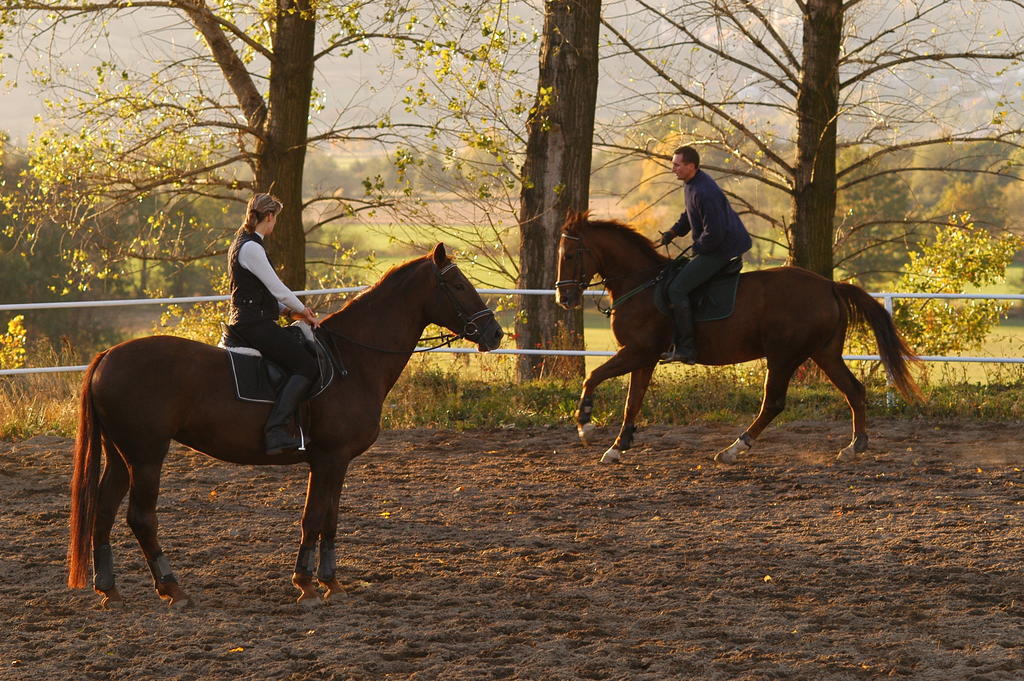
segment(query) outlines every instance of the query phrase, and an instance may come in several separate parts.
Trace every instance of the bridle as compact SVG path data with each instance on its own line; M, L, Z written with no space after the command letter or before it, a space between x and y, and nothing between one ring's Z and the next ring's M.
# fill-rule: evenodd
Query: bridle
M456 263L451 262L443 268L439 268L434 264L438 285L452 304L458 317L463 324L463 329L459 334L452 336L451 341L463 338L470 338L482 330L476 321L489 316L494 321L494 311L486 307L474 313L467 313L452 291L449 284L444 280L444 275L452 269L458 270Z
M556 281L554 285L556 289L566 286L575 286L579 288L581 292L587 288L599 284L604 284L603 280L595 284L582 280L584 263L583 265L584 256L590 252L581 236L576 236L563 232L561 238L580 242L575 252L575 256L577 260L576 272L574 279L565 279Z
M494 319L494 311L487 307L474 313L468 313L455 296L444 276L448 272L453 269L458 269L455 263L451 262L443 268L439 268L436 263L432 263L439 288L444 292L454 308L457 316L463 324L462 330L458 333L442 333L436 336L422 337L417 341L417 346L423 343L438 341L437 345L411 350L412 353L426 352L450 345L455 341L465 338L472 340L472 336L480 333L481 329L478 320L488 316ZM336 331L323 326L319 327L331 335L366 349L388 354L409 354L409 350L399 350L383 348L363 343Z

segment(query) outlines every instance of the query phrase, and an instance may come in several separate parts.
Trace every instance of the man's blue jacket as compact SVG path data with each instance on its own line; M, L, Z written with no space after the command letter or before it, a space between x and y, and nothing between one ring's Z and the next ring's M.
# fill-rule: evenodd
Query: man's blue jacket
M723 191L711 177L699 169L693 178L683 184L686 211L670 230L675 234L682 237L692 230L695 253L703 255L713 255L729 259L739 256L749 250L752 245L751 238L739 217L729 203Z

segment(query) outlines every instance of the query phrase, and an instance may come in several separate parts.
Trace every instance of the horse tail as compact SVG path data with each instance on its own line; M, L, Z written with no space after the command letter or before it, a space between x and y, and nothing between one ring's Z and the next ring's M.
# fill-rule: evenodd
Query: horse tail
M860 287L846 283L836 283L833 287L839 300L844 304L855 322L866 322L874 333L882 363L890 379L907 401L923 401L923 396L909 370L909 363L918 361L916 356L899 333L889 312L876 300Z
M69 574L67 583L70 588L85 588L90 556L99 485L102 428L94 411L92 395L92 381L97 367L106 354L105 350L96 356L89 365L84 375L80 400L80 415L73 459L73 471L71 483L70 533L67 558Z

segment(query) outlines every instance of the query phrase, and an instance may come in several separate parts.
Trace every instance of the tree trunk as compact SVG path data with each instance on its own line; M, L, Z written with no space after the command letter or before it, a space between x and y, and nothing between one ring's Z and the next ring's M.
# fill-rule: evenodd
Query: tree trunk
M547 0L538 81L538 95L527 125L528 137L518 220L521 238L519 288L550 289L557 279L557 247L561 227L568 212L587 210L598 75L598 53L600 0ZM583 349L582 310L564 311L556 305L553 296L522 296L521 314L516 323L517 347L525 349L551 347ZM523 355L518 362L519 379L533 378L545 374L582 375L584 367L583 357L554 359L545 356Z
M280 0L273 42L274 62L271 67L269 83L269 109L258 154L255 183L257 191L271 192L284 203L272 237L267 242L269 254L282 281L293 290L302 290L306 284L305 241L302 218L302 185L314 68L315 16L308 0Z
M843 0L807 0L804 11L803 32L802 76L797 101L798 120L797 143L797 165L794 192L794 220L790 228L791 253L790 262L830 278L833 274L833 249L837 183L836 176L836 144L839 89L838 66L843 24Z

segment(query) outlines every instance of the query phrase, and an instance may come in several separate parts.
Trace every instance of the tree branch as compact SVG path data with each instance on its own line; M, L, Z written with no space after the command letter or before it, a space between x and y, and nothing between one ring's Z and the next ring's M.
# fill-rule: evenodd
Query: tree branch
M176 0L176 5L188 15L197 29L204 37L214 58L232 89L251 128L261 129L266 118L267 107L248 70L226 37L222 28L222 23L209 9L203 0ZM263 50L272 60L273 55Z
M921 62L931 62L940 63L958 60L986 60L1007 61L1018 60L1024 57L1024 50L1019 50L1015 52L1001 53L992 53L988 54L975 52L966 52L946 53L919 55L912 55L874 64L871 68L865 70L840 83L840 91L852 85L865 80L870 76L880 71L891 69L897 66ZM857 61L847 61L847 63L864 63Z
M1024 148L1024 144L1013 142L1009 138L1021 135L1022 131L1010 131L1006 134L984 137L949 136L938 138L932 138L912 141L890 146L879 150L837 172L837 179L841 178L846 175L887 155L919 147L953 143L960 144L971 144L991 142L996 142L1019 149ZM841 189L845 188L860 181L860 179L838 187Z
M794 170L787 162L743 123L718 106L685 87L671 76L662 68L648 58L610 23L602 17L601 21L604 26L617 37L619 41L661 78L666 82L670 84L682 95L705 107L731 124L760 149L762 153L788 172L792 174Z

